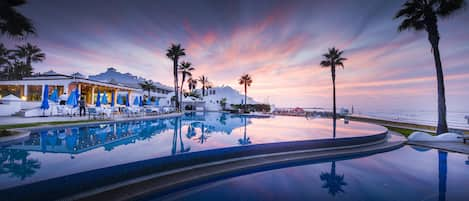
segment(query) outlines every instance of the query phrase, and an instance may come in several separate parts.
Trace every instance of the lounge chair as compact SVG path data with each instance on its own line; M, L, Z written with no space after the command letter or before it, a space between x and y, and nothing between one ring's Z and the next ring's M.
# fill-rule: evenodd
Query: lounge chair
M99 113L96 108L93 107L89 108L88 109L88 116L90 120L92 115L95 120L97 118L95 117L100 117L102 113Z

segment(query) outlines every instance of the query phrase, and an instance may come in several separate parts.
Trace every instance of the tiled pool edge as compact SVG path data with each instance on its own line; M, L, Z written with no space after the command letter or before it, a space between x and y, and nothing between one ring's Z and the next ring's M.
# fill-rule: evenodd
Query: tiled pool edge
M141 161L109 167L65 176L1 190L0 193L10 194L14 198L32 200L40 198L44 200L56 199L96 188L138 177L151 174L194 165L247 156L311 149L313 146L315 149L359 145L371 142L376 142L385 139L387 132L367 136L344 138L335 139L313 140L261 144L233 147L202 151Z

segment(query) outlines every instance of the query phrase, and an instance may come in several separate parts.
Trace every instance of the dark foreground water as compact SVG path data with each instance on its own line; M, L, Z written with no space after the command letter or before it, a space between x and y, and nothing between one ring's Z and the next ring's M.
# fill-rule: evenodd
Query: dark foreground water
M149 200L221 200L225 201L236 200L325 200L370 201L411 201L432 200L437 201L469 200L469 163L467 155L444 152L432 149L428 150L406 146L397 150L365 157L346 160L315 163L255 173L206 184L188 189L184 191L171 194L165 197L153 198Z

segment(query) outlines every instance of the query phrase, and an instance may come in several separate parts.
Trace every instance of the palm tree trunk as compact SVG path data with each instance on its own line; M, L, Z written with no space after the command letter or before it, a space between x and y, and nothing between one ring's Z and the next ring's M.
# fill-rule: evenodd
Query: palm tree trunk
M336 96L335 79L335 66L331 66L332 77L333 87L333 118L335 121L336 117Z
M446 115L447 115L446 110L445 90L444 83L444 77L440 57L438 45L437 45L433 47L434 56L436 69L438 90L438 119L437 134L440 134L448 132L448 129Z
M180 108L181 106L180 110L182 111L182 106L183 92L183 87L185 80L185 76L183 73L182 78L182 80L180 90Z
M244 108L245 112L247 109L247 84L245 83L244 87L245 91L245 95Z
M436 70L437 80L438 103L438 117L437 134L440 134L448 132L448 129L446 115L446 103L445 96L444 77L442 67L439 50L438 44L439 42L439 38L438 33L436 30L434 33L430 33L429 36L430 44L431 42L434 57Z
M178 59L174 59L173 62L173 66L174 80L175 96L175 106L177 111L179 111L179 107L178 90L178 76L177 69Z

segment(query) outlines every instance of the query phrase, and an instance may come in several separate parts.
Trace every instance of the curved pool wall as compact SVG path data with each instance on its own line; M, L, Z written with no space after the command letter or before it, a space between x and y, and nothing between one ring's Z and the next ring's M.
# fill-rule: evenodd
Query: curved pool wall
M182 189L164 196L154 195L141 200L211 200L288 200L361 200L365 201L380 200L432 200L465 201L469 195L466 189L460 187L469 185L469 162L466 155L421 147L405 146L399 149L383 153L359 157L333 159L300 163L263 169L216 180L208 181L198 185Z
M343 137L323 139L303 140L280 142L264 143L216 148L173 155L170 155L132 162L104 167L57 177L0 190L1 195L10 195L14 198L28 199L36 199L39 194L41 199L55 199L92 189L97 187L106 185L149 174L200 164L233 158L279 152L285 152L299 150L329 148L333 147L350 146L371 143L375 143L383 140L386 136L387 130L379 128L377 133L364 135L360 134L354 137ZM201 121L191 116L189 121ZM294 120L299 122L300 118ZM281 117L280 120L286 120ZM311 122L308 119L306 123ZM244 117L246 121L249 120Z

